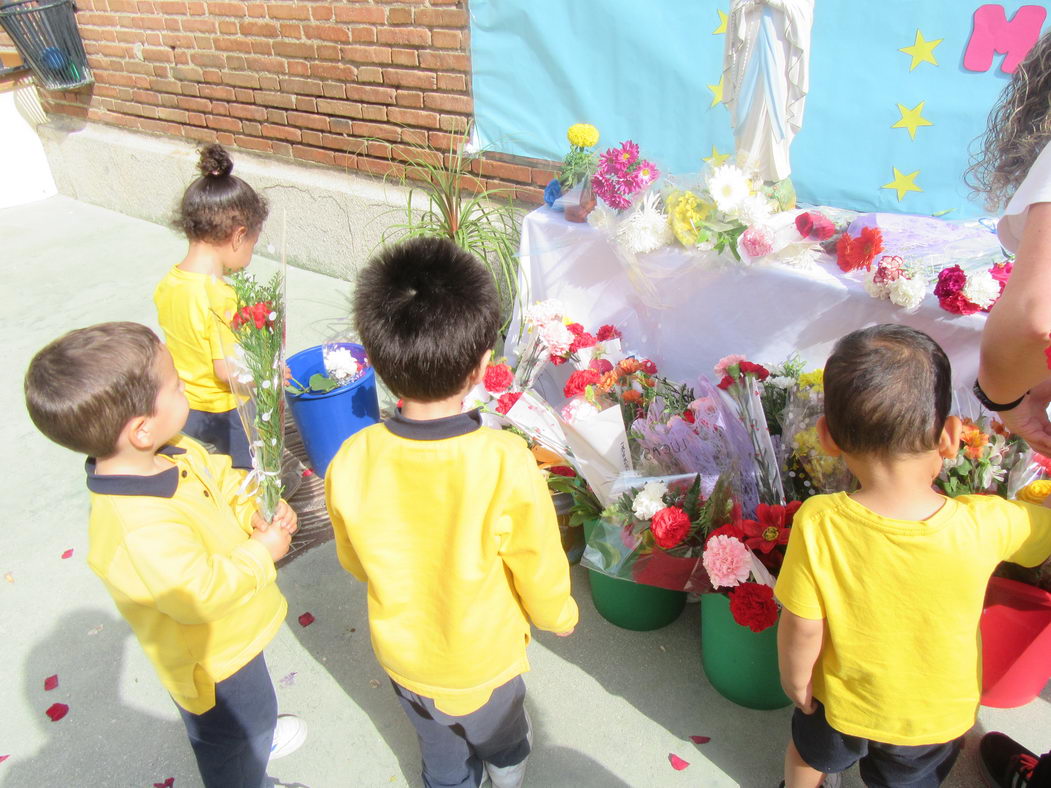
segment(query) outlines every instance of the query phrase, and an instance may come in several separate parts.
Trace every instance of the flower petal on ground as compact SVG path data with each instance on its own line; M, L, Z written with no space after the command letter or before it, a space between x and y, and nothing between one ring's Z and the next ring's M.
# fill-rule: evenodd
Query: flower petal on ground
M299 624L303 627L307 627L315 621L315 617L309 612L305 612L298 617Z
M694 735L689 737L692 742L696 744L704 744L710 742L710 737Z
M153 783L153 788L173 788L174 784L174 777L170 777L159 783Z
M691 765L690 764L678 756L672 753L669 753L668 758L670 763L673 768L678 771L682 771Z
M45 712L50 719L54 722L61 720L68 713L69 709L68 705L60 703L54 703Z
M44 691L50 691L57 688L59 683L57 673L47 677L44 681Z
M61 559L67 559L73 556L74 550L71 548L64 551L61 555Z

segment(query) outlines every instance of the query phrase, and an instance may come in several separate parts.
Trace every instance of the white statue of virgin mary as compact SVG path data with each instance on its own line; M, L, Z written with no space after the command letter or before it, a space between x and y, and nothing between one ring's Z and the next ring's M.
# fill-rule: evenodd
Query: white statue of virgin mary
M792 140L802 125L806 95L808 90L809 52L814 0L731 0L727 24L724 57L724 102L729 110L737 152L756 167L763 180L774 182L787 178L791 171L789 151Z

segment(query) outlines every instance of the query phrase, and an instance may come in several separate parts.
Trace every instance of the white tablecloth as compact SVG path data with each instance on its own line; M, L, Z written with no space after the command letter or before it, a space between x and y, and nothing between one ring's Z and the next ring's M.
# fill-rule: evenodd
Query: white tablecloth
M588 225L569 223L557 212L542 206L524 218L520 251L521 279L527 303L555 297L565 305L567 315L593 333L604 323L615 324L624 334L624 347L653 359L662 375L691 384L700 373L710 377L716 360L737 352L758 363L777 364L796 352L813 367L822 366L836 339L853 330L878 323L897 322L923 330L941 344L952 361L955 387L969 388L975 377L984 315L958 316L942 310L931 294L912 315L886 300L873 299L864 291L859 274L842 275L830 257L822 256L816 270L801 270L778 264L699 269L684 249L670 246L639 257L647 281L634 285L628 268L604 234ZM541 379L540 392L554 404L564 401L559 389L563 367ZM513 347L518 331L517 315L507 345Z

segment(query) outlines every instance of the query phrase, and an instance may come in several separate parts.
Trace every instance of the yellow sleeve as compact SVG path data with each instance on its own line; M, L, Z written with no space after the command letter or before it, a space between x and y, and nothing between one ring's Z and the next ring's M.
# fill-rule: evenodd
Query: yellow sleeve
M1051 509L1044 506L1018 501L1001 501L1007 526L1004 530L1007 540L1002 554L1007 561L1029 567L1040 565L1051 556Z
M330 463L325 476L325 491L326 507L332 524L336 546L337 557L342 567L360 581L367 582L368 578L349 537L339 501L337 499L334 480L340 473L339 468L341 451Z
M209 553L192 528L184 523L173 521L159 521L130 531L125 538L130 562L155 602L157 610L181 623L193 625L207 623L224 618L277 578L275 565L265 547L259 542L248 538L226 555Z
M565 632L575 627L578 620L578 609L570 593L569 565L561 544L554 507L546 483L531 454L524 448L516 458L524 467L508 468L508 477L516 480L509 504L505 512L509 527L501 536L500 556L511 573L515 587L524 608L533 624L541 629L556 632Z
M807 519L804 509L800 508L794 518L784 561L775 584L774 592L777 599L787 610L801 618L814 620L825 619L825 612L808 551L808 525L812 522Z

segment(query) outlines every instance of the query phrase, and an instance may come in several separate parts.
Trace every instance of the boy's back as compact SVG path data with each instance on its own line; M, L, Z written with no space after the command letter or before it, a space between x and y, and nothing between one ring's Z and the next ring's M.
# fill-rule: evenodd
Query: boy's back
M530 452L519 437L479 426L477 414L465 414L428 421L414 421L399 416L350 437L328 467L326 486L340 561L347 570L369 583L369 617L376 657L396 682L415 692L434 698L439 708L451 714L466 714L484 703L491 690L528 669L525 653L530 620L540 628L558 631L570 630L576 621L576 606L569 594L569 580L549 492Z

